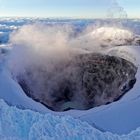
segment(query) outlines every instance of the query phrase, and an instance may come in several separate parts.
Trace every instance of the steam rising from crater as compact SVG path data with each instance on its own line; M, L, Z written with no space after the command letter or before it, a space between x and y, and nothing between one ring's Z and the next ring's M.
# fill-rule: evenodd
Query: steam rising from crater
M11 59L13 64L11 65L16 73L23 73L27 66L28 67L32 67L32 65L37 65L40 67L42 66L47 68L47 69L51 71L51 68L55 62L67 59L69 59L70 55L70 50L71 52L69 45L69 36L72 32L72 31L71 27L62 27L58 26L52 27L45 27L44 25L40 25L34 24L36 25L28 25L24 26L18 31L12 34L11 33L11 38L10 40L12 44L13 48L12 54L11 55Z
M60 61L64 61L70 59L71 59L72 55L76 55L78 53L92 52L96 52L105 53L105 51L109 49L108 48L104 48L103 43L107 45L107 47L112 47L112 48L116 45L122 43L127 44L127 40L132 40L133 38L133 33L124 29L120 29L116 27L106 27L96 28L92 31L89 32L89 30L80 36L76 37L72 37L74 33L74 30L72 26L65 25L61 26L62 25L54 26L46 26L42 24L36 24L32 25L26 25L22 27L17 31L11 34L10 41L12 45L13 49L10 57L10 66L15 74L23 73L27 66L28 67L32 67L32 65L36 65L45 67L49 70L50 68L50 72L54 64L58 63Z
M102 46L101 44L106 41L106 37L107 33L104 34L104 38L100 39L99 31L98 28L90 32L83 32L86 34L79 36L74 36L74 30L72 26L65 25L51 26L47 26L40 24L36 24L32 25L26 25L21 28L17 31L11 34L10 42L11 42L13 48L10 56L9 63L9 67L13 77L17 81L22 83L28 92L29 96L31 96L32 91L28 90L28 86L36 92L33 98L38 99L41 95L41 98L46 98L49 106L53 106L51 101L59 100L55 98L61 93L56 92L53 96L49 93L52 93L52 89L58 89L60 85L59 82L62 82L61 87L64 84L68 84L67 81L63 83L64 79L69 75L71 75L71 71L76 71L76 69L72 67L68 67L66 73L64 70L74 57L80 54L96 53L100 53L109 54L111 51L107 51L111 46L109 43L107 47ZM81 95L81 97L77 94L72 101L78 98L80 99L79 103L74 101L75 102L69 102L65 105L61 108L66 108L72 105L75 108L79 109L83 109L82 104L85 100ZM119 34L121 30L121 34L125 36L131 35L129 31L126 31L122 29L118 29L116 29L120 31L115 34ZM114 40L114 31L109 29L109 33L113 35L108 38ZM109 28L103 27L105 28L100 28L107 32ZM69 92L69 89L66 88L63 92ZM46 90L46 86L51 88ZM75 78L73 75L69 78ZM71 79L75 81L79 79ZM58 103L63 105L63 102ZM80 93L78 88L77 92ZM118 40L118 43L120 43L120 40ZM65 73L61 73L62 70ZM115 41L117 42L116 38L115 37ZM115 54L118 55L118 52ZM57 109L60 110L62 109Z

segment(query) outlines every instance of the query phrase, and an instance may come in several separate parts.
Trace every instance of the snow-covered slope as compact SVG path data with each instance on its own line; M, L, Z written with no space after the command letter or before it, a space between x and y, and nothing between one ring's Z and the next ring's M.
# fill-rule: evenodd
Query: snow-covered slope
M111 45L124 45L129 43L127 42L131 42L133 40L134 36L134 35L131 31L127 30L114 27L102 27L95 29L91 34L91 36L95 39L100 39L99 41L102 43L107 43Z
M75 119L69 116L62 116L64 117L55 116L51 114L45 114L45 115L29 110L22 110L18 109L15 107L10 107L2 100L0 100L0 139L7 140L61 140L112 140L136 140L140 139L140 128L132 132L128 135L122 135L122 136L111 134L113 133L106 132L102 132L94 128L85 122Z
M0 78L1 76L0 81L0 98L4 99L9 105L15 105L21 108L28 108L39 111L43 111L43 112L47 110L47 108L40 104L27 97L19 85L12 79L10 74L8 70L7 69L6 65L7 61L7 58L4 53L3 55L2 53L0 55ZM6 50L6 48L8 46L4 46L2 45L0 48L0 53L1 51L2 52L2 48L3 50L8 52L10 50ZM3 48L4 47L5 47L5 49Z

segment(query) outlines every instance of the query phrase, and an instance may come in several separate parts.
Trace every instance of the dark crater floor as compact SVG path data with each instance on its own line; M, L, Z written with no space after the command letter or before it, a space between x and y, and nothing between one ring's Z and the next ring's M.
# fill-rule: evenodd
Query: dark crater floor
M85 110L98 106L108 104L118 100L126 93L131 89L132 89L136 81L135 75L137 71L137 67L132 63L124 59L114 56L103 55L103 54L88 53L86 54L82 54L78 55L67 61L58 63L50 71L46 68L34 66L27 68L25 73L17 77L18 82L26 94L26 95L43 104L50 109L56 111L65 111L70 109Z

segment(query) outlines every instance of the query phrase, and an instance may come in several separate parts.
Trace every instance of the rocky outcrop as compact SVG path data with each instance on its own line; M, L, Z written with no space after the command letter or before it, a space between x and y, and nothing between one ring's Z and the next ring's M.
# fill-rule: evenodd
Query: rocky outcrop
M84 110L92 108L98 106L106 104L111 103L119 99L127 92L132 89L136 81L135 75L137 71L137 67L132 63L124 59L118 57L105 55L101 54L88 53L86 54L81 54L75 57L68 61L63 62L55 65L52 71L48 71L39 67L30 68L26 70L26 71L23 75L19 75L17 78L20 85L27 95L31 97L35 100L40 102L45 105L52 110L57 111L63 111L71 109L75 109Z

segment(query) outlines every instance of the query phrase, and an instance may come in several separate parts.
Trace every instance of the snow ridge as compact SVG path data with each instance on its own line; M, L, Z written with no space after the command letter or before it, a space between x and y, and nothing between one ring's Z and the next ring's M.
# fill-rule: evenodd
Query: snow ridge
M128 135L118 136L120 135L115 135L111 133L107 132L102 132L94 128L85 122L75 119L69 116L64 116L62 117L53 115L48 113L44 115L30 110L21 110L15 107L11 107L6 104L3 100L0 100L0 139L11 140L61 140L91 140L133 140L131 139L136 140L140 139L140 128L132 132Z

